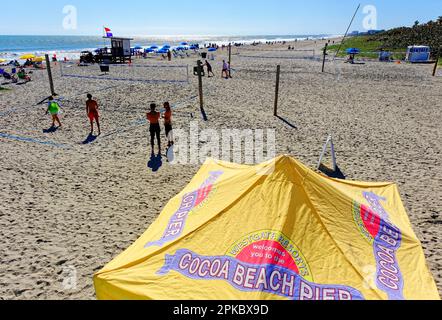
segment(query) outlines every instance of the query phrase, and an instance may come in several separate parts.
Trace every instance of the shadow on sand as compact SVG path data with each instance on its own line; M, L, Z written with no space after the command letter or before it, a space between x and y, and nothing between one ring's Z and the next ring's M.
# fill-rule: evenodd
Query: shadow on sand
M337 179L346 180L346 177L339 167L337 167L336 171L333 170L321 164L320 168L319 169L322 173L331 178Z
M89 134L85 141L82 142L83 146L84 145L90 144L97 140L98 136L92 135L94 134Z
M51 127L47 129L43 129L43 133L45 134L56 133L54 132L58 131L59 127L53 126L51 126Z
M276 116L277 118L289 126L294 129L298 129L297 128L296 126L285 119L279 116Z
M150 169L154 172L156 172L161 168L163 164L162 160L162 156L163 155L159 154L158 155L152 154L150 159L147 165L149 169Z

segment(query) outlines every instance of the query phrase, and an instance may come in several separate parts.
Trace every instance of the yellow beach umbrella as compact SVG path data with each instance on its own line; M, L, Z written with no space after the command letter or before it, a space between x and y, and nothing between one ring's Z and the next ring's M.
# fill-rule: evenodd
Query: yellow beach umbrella
M4 59L0 59L0 63L6 62L6 60Z
M45 61L45 57L38 57L31 59L35 62L41 62Z
M32 59L36 58L36 56L32 54L27 54L23 55L19 58L22 59Z

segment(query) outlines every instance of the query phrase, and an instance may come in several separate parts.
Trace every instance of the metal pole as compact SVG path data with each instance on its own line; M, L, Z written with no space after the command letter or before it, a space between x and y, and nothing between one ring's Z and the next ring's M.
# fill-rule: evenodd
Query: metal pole
M49 56L47 53L45 56L47 68L48 75L50 87L52 97L58 95L55 93L53 81L51 69L51 65L50 63Z
M197 62L198 68L197 66L198 74L199 90L200 104L200 108L204 121L208 121L207 116L204 109L203 93L202 74L202 68L203 68L201 60L198 60Z
M325 62L327 54L328 43L326 43L325 46L323 54L322 72L324 72L325 68Z
M280 75L280 65L277 66L276 79L275 95L274 110L274 115L275 117L278 116L278 107L279 93Z
M344 36L336 54L334 58L335 60L338 55L344 43L353 22L356 16L358 11L361 6L361 4L359 4L357 8L349 25Z

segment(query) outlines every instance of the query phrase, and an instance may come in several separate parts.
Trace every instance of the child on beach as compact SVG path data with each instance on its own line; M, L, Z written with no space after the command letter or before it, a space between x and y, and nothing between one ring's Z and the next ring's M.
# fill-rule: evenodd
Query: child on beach
M160 136L161 132L161 128L159 122L161 115L160 113L156 111L156 105L157 104L153 103L150 106L151 112L147 114L147 120L149 121L150 125L150 130L149 128L151 139L152 155L154 154L155 140L155 136L158 142L159 154L161 154L161 138Z
M86 110L88 117L90 121L91 129L91 133L89 134L93 135L94 129L94 120L96 121L98 129L98 135L101 135L101 131L100 126L98 109L99 109L98 103L94 100L91 98L93 98L91 94L86 95L88 99L86 102Z
M52 128L55 128L55 123L57 122L59 126L59 127L63 127L61 123L58 115L59 115L61 109L59 104L56 102L55 102L53 97L51 95L48 100L48 108L46 112L46 114L49 114L50 113L52 117Z
M204 63L203 67L205 66L207 67L207 71L208 75L209 78L215 76L215 73L214 75L213 70L211 64L207 61L209 60L205 60L205 65ZM211 73L212 75L212 76L210 75Z
M173 140L173 136L172 129L173 131L172 124L172 111L169 102L165 102L164 104L165 112L163 117L164 119L164 123L166 136L168 140L168 146L169 148L174 144Z
M222 76L222 78L228 79L229 77L229 67L228 63L224 60L223 61ZM224 76L225 73L225 78Z

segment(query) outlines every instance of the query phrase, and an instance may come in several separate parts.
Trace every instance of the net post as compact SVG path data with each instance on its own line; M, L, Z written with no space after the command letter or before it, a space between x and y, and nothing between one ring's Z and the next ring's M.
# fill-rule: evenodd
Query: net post
M50 87L52 97L57 95L55 92L54 87L52 74L51 70L51 66L48 54L45 54L45 58L47 67L48 76Z
M229 43L229 78L233 78L231 76L231 43Z
M432 75L433 77L437 75L436 74L437 70L440 57L440 53L439 52L436 58L436 61L434 67Z
M280 76L280 65L277 65L276 78L275 94L274 109L274 116L277 117L278 115L278 106L279 94Z
M197 63L198 79L199 85L199 89L200 107L201 112L204 121L208 121L207 116L204 109L203 92L202 73L202 68L203 68L201 60L198 60Z
M325 45L325 47L323 53L323 58L322 69L322 73L324 73L325 67L325 62L327 54L328 44L327 42Z

